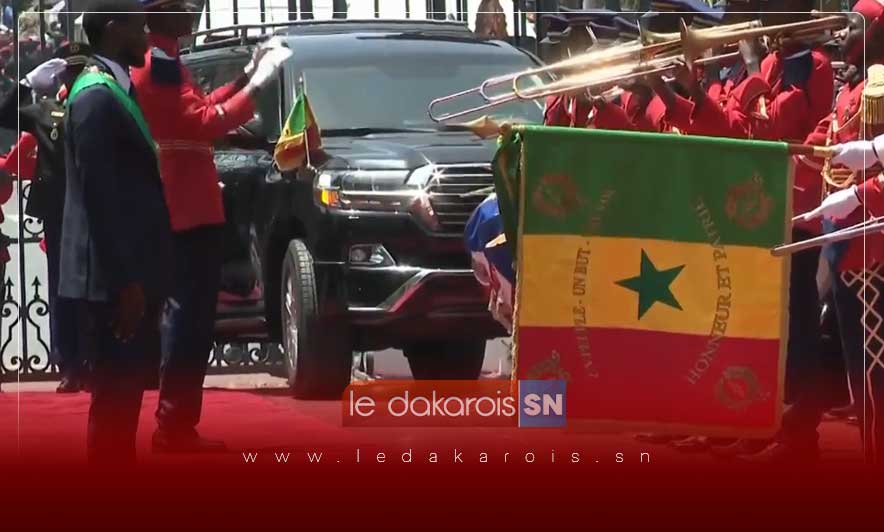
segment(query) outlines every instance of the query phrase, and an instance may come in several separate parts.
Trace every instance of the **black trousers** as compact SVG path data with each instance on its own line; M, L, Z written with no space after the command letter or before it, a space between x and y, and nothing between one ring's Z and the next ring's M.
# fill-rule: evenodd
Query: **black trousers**
M171 296L166 303L161 324L162 342L162 355L159 402L156 415L159 428L172 435L192 433L200 420L202 401L202 388L213 343L214 327L223 253L223 226L206 226L174 234L174 276Z
M841 272L835 279L834 294L843 351L855 402L860 411L863 448L867 462L879 465L884 464L884 348L882 320L884 316L884 265L871 270Z
M84 374L86 360L82 353L81 330L84 325L77 309L77 301L58 296L58 287L61 249L61 218L59 212L57 216L48 216L43 219L44 234L46 243L50 332L51 338L51 354L58 364L62 378L79 380Z
M133 338L124 342L115 338L111 325L113 317L113 306L106 303L83 302L79 305L85 312L95 347L93 355L91 398L88 420L87 437L88 458L91 465L134 465L136 435L144 388L148 377L147 366L150 350L155 348L155 343L150 341L157 336L159 305L154 305L146 314Z
M789 292L789 331L785 383L786 407L778 440L791 446L816 446L818 441L817 429L828 401L820 392L824 379L820 328L821 308L816 278L819 265L820 249L810 249L792 255ZM796 230L792 240L805 240L809 235Z

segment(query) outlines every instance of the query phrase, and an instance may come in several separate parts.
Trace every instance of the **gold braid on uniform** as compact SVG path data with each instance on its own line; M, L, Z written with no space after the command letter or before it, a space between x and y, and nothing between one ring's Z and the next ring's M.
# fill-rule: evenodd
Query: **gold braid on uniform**
M827 158L823 164L821 174L824 181L824 185L822 191L823 198L828 195L830 187L834 189L844 189L852 185L855 180L855 172L846 168L832 168L831 158ZM839 127L837 116L837 111L834 111L826 142L826 147L831 146L833 141L840 132L853 126L856 120L863 115L862 111L858 112Z
M869 66L866 83L863 89L860 110L839 128L837 122L837 115L834 116L827 140L827 145L841 131L854 125L854 121L859 117L861 121L860 129L860 138L872 138L884 125L884 65L877 64ZM822 174L826 184L836 189L843 189L849 187L855 182L857 173L847 169L831 169L831 160L826 160ZM824 186L824 195L826 191Z

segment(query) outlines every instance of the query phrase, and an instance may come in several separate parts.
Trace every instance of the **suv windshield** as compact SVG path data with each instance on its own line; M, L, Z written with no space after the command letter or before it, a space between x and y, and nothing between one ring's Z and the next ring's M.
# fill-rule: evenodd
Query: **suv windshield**
M295 71L303 73L311 106L317 121L324 131L339 129L406 129L439 127L428 118L427 105L434 99L478 86L486 79L527 69L536 66L529 57L519 52L482 54L483 45L469 46L478 49L468 53L423 54L407 49L397 54L394 42L382 52L367 58L363 53L358 57L338 56L324 63L310 64L308 60L295 65ZM457 118L451 122L464 122L485 115L504 118L518 122L542 122L542 105L535 102L513 102ZM437 106L434 113L453 112L482 104L484 100L476 94ZM510 87L502 86L490 92L496 95Z

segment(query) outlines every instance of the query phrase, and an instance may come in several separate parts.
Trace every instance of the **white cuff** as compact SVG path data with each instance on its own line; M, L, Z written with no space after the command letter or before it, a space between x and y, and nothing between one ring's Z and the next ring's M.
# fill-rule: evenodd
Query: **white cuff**
M884 135L880 135L875 137L872 142L873 146L873 150L875 155L880 163L884 166L884 159L881 158L884 157Z

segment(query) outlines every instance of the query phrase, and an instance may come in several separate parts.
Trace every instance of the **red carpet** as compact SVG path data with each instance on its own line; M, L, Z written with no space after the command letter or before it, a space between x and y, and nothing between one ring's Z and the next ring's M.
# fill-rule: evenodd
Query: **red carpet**
M726 464L707 455L684 455L665 446L642 445L626 434L594 434L532 429L345 429L340 426L340 402L297 402L278 390L232 391L207 389L201 433L226 440L232 452L214 456L155 457L149 451L157 393L146 394L139 433L140 474L65 473L67 465L83 465L88 396L30 392L0 394L0 501L17 510L0 520L7 530L60 530L90 522L90 530L276 530L281 528L340 529L351 519L362 529L498 530L509 520L518 525L507 529L555 530L555 520L609 531L635 521L658 531L664 524L689 523L703 530L747 530L747 525L736 526L742 516L761 529L797 530L798 509L814 508L811 529L844 530L844 516L862 518L854 509L875 511L880 478L843 465L859 465L857 428L841 423L825 423L822 428L825 463L820 468L787 472L742 464ZM251 453L257 461L246 464L242 452ZM641 452L647 452L651 463L640 463ZM322 452L321 464L309 460ZM579 453L579 464L571 461L572 453ZM846 469L862 475L844 475Z
M285 390L271 389L239 391L206 389L200 432L208 437L224 439L232 451L228 454L211 457L155 457L148 450L154 425L153 413L157 402L157 392L148 392L145 396L139 430L139 455L144 462L155 464L180 462L240 465L244 463L242 452L259 452L271 462L273 452L293 451L292 462L309 464L306 452L323 452L324 460L342 464L355 463L357 448L361 465L376 458L376 452L385 452L385 464L412 448L413 463L427 463L430 451L439 453L439 466L462 464L451 453L458 448L469 453L461 458L466 467L479 464L479 452L488 453L486 466L518 463L526 458L519 453L533 452L535 464L565 463L572 452L579 452L581 462L616 465L616 453L623 453L623 464L638 464L641 451L649 453L653 465L709 464L719 462L705 455L683 455L667 447L639 444L628 434L592 434L555 430L483 428L434 428L430 429L370 428L342 428L339 401L297 401L287 396ZM0 458L34 465L77 464L85 459L85 429L89 400L88 394L66 395L42 392L0 393ZM856 427L839 423L824 423L821 432L825 461L834 463L857 462L858 458L858 432Z

